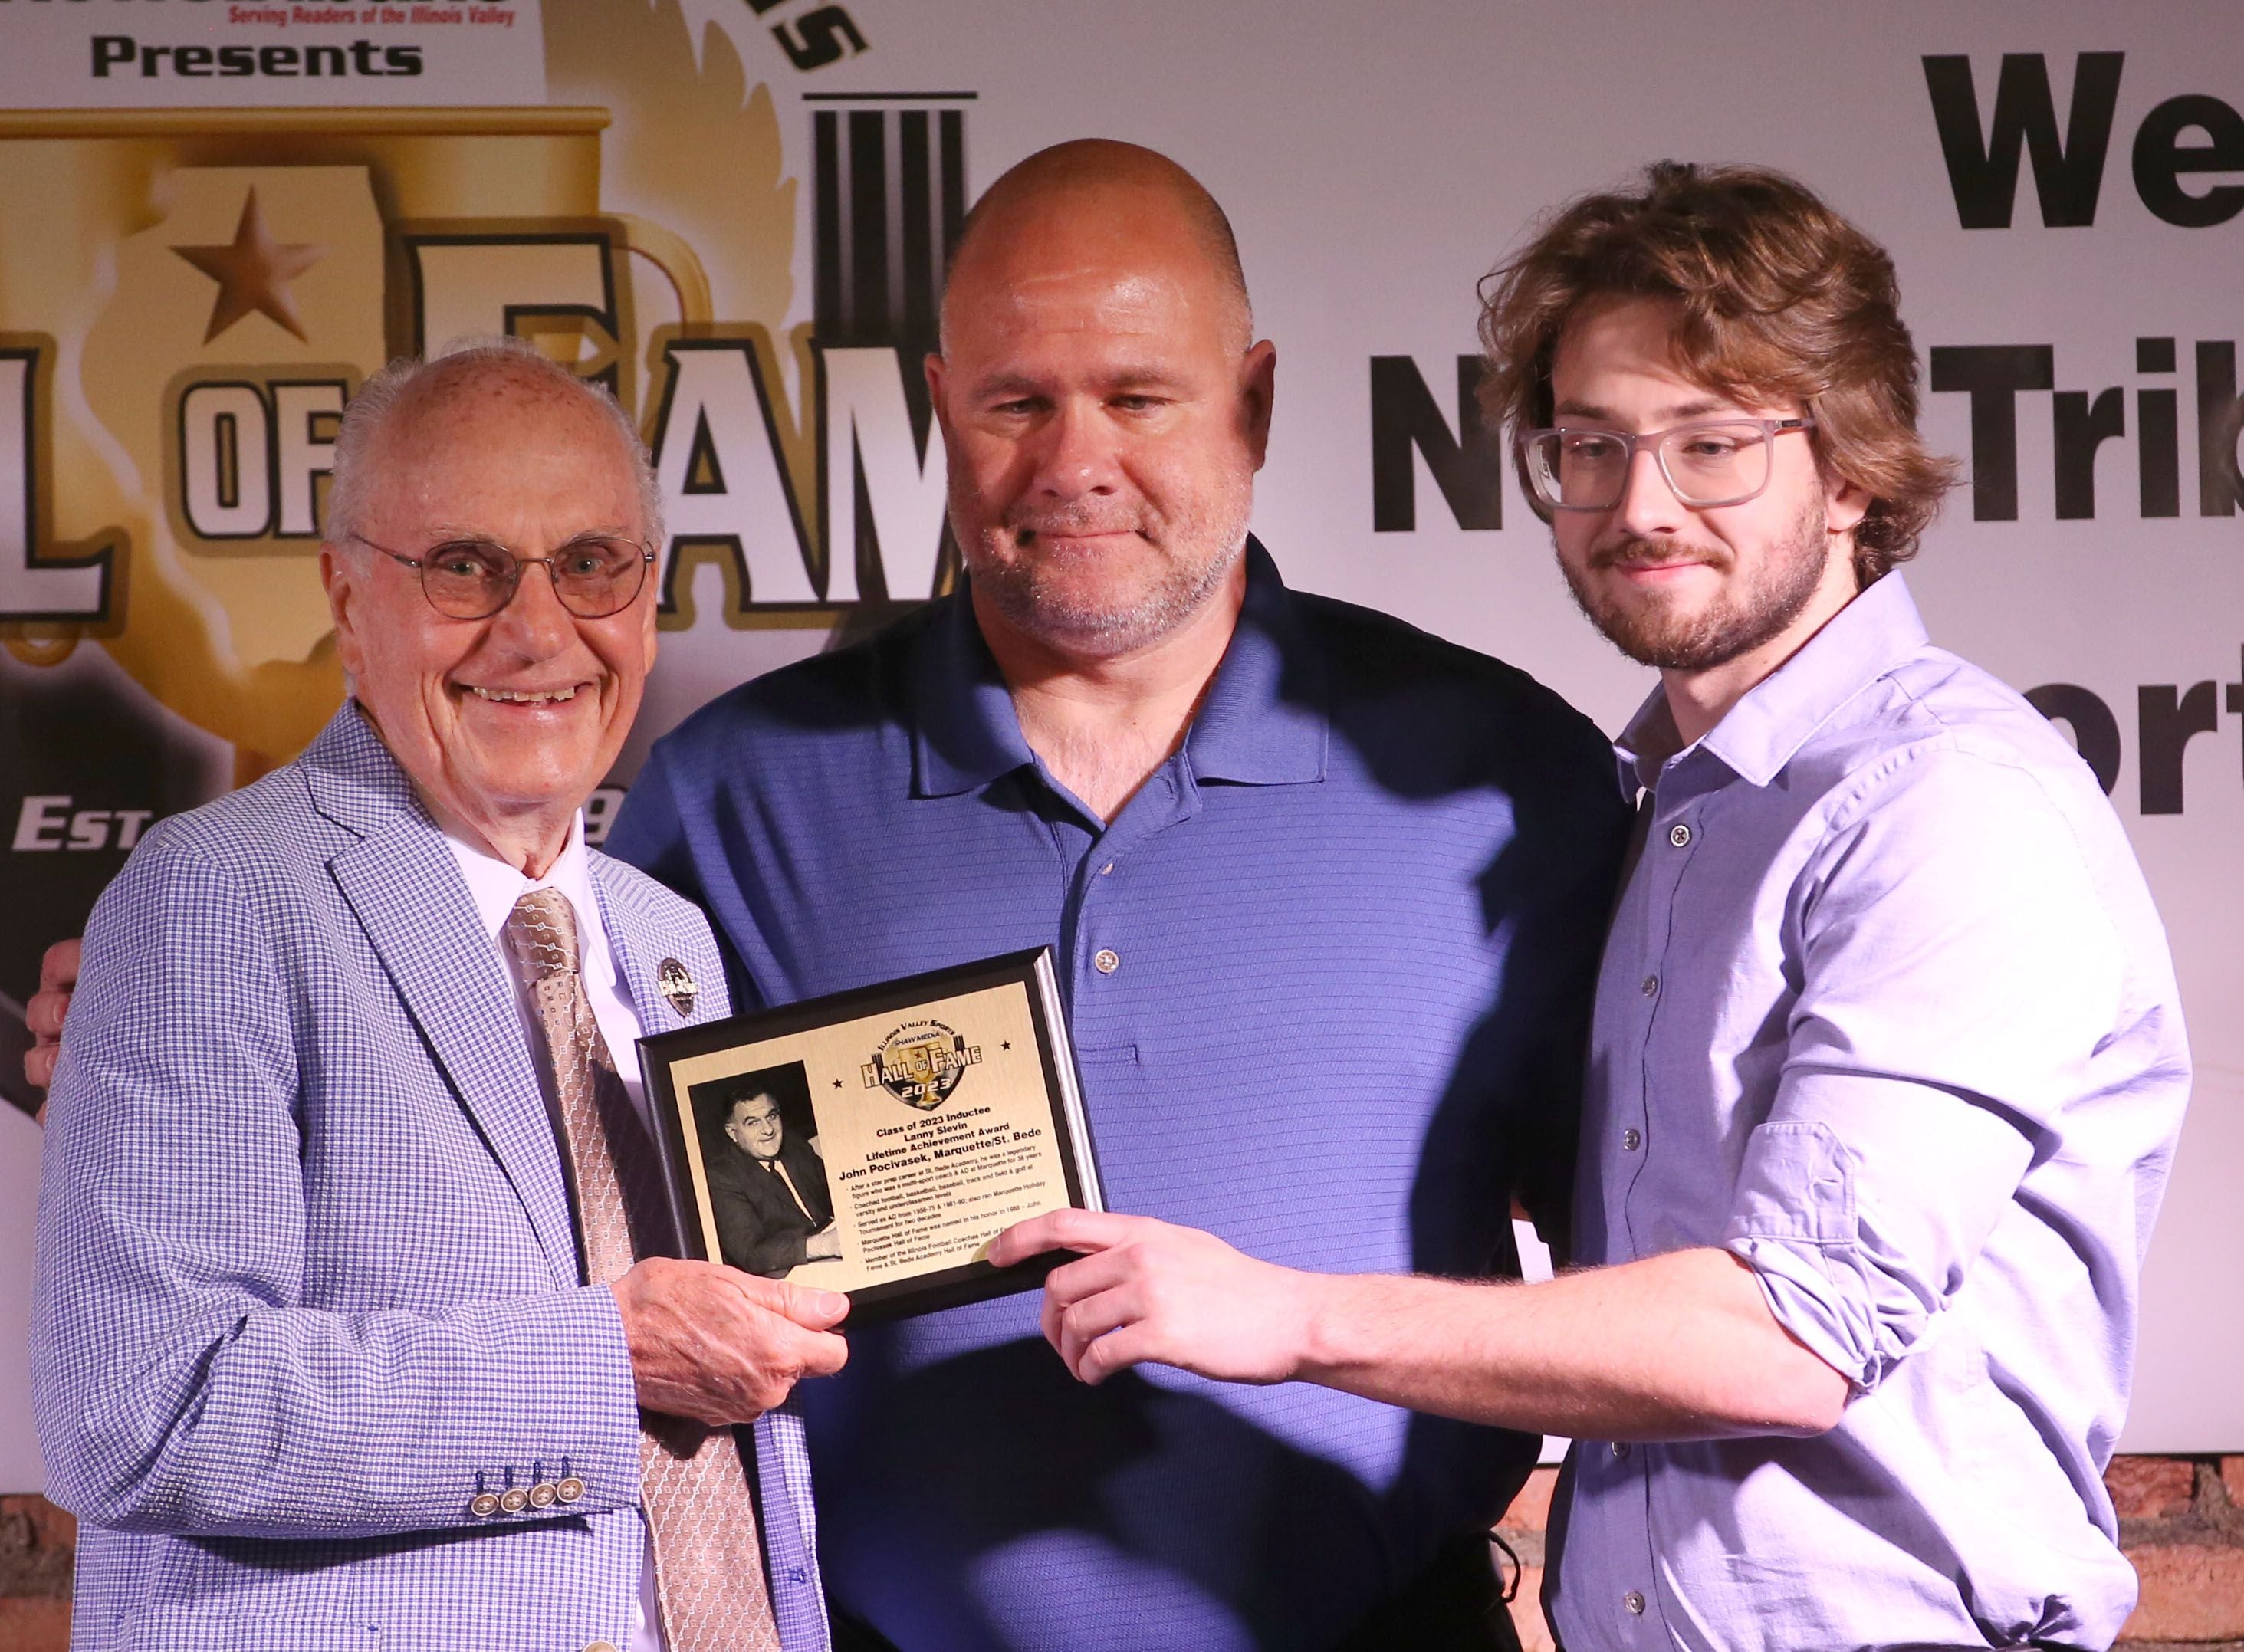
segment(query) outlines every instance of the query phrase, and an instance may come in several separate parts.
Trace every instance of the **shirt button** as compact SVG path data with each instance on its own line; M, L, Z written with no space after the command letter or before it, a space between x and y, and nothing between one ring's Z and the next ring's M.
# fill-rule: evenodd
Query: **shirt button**
M1625 1150L1633 1152L1640 1148L1642 1138L1640 1132L1636 1128L1629 1128L1624 1130L1623 1143Z
M1099 875L1103 876L1111 875L1115 868L1115 863L1111 860L1103 865L1099 869Z
M1623 1597L1623 1604L1632 1615L1641 1615L1646 1608L1646 1599L1640 1592L1632 1590L1626 1593Z
M1646 974L1642 982L1641 990L1647 998L1657 995L1659 985L1659 977L1655 974Z
M1631 1453L1630 1445L1626 1442L1613 1442L1611 1446L1611 1453L1613 1458L1619 1460L1626 1460Z
M1102 948L1094 956L1092 961L1095 968L1103 974L1111 975L1118 970L1121 961L1118 954L1111 948Z
M1678 823L1670 829L1669 839L1672 845L1679 848L1687 846L1693 839L1693 831L1687 824Z

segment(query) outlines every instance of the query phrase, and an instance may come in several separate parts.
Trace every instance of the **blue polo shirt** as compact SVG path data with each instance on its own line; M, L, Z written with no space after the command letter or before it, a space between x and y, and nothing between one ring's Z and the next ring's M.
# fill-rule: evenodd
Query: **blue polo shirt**
M1249 1254L1301 1269L1482 1274L1516 1267L1507 1211L1514 1192L1562 1233L1590 994L1626 819L1605 741L1592 725L1519 671L1361 608L1287 590L1261 547L1253 544L1239 629L1181 750L1104 826L1051 778L1030 748L963 594L934 602L869 641L776 671L724 695L656 745L605 846L704 905L728 952L737 1002L779 1003L1041 944L1055 947L1109 1207L1212 1230ZM826 1581L835 1601L906 1649L1323 1647L1411 1584L1445 1542L1495 1520L1531 1465L1536 1443L1306 1386L1226 1386L1159 1368L1079 1386L1038 1336L1037 1294L854 1331L845 1372L804 1386Z

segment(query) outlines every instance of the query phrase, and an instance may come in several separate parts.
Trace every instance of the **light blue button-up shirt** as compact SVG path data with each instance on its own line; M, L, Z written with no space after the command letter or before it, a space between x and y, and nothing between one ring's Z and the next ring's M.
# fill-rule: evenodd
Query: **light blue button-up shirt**
M2018 693L1930 643L1901 577L1887 575L1688 747L1655 693L1617 744L1626 786L1649 788L1642 849L1615 916L1597 999L1577 1209L1577 1257L1592 1264L1719 1244L1753 1267L1779 1322L1854 1385L1842 1422L1824 1436L1628 1446L1580 1441L1569 1467L1548 1608L1570 1649L2109 1646L2137 1593L2100 1477L2123 1421L2131 1378L2139 1271L2183 1112L2190 1069L2165 935L2123 832L2085 764Z

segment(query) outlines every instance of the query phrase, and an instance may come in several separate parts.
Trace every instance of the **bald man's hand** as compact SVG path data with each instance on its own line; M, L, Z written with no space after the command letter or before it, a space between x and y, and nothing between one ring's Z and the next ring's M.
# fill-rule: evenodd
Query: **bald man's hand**
M747 1423L784 1401L798 1379L839 1372L847 1359L847 1344L831 1330L848 1311L846 1295L754 1276L724 1264L651 1258L637 1264L611 1285L623 1319L639 1402L648 1410L716 1426Z
M51 945L42 957L38 991L27 1001L25 1021L35 1041L24 1057L25 1078L32 1087L44 1090L51 1085L58 1055L62 1030L70 999L78 981L81 959L81 941L74 937Z

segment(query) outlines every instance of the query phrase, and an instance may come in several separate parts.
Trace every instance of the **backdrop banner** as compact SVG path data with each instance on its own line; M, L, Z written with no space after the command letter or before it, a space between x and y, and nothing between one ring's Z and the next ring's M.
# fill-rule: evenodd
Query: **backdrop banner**
M597 840L652 738L727 685L862 634L951 582L941 447L921 378L945 253L975 192L1021 155L1072 135L1122 137L1170 152L1212 187L1237 226L1261 331L1280 347L1279 405L1255 523L1292 583L1375 605L1525 667L1614 730L1653 684L1574 612L1536 521L1475 414L1474 283L1551 206L1661 158L1765 162L1798 173L1893 250L1923 362L1927 431L1970 471L1909 576L1936 639L2005 678L2067 730L2125 819L2169 925L2200 1067L2196 1099L2149 1267L2132 1451L2244 1450L2244 1300L2226 1277L2244 1241L2244 597L2238 341L2244 334L2244 36L2226 1L1963 8L1914 0L1868 10L1711 0L1681 11L1587 0L1565 7L1132 1L1092 12L1018 0L0 0L0 836L11 876L0 931L0 1089L28 1109L18 1061L41 949L71 933L148 824L287 762L333 712L343 689L314 563L337 416L383 361L469 334L514 332L614 388L655 451L671 518L659 569L664 651L639 729L591 813Z

